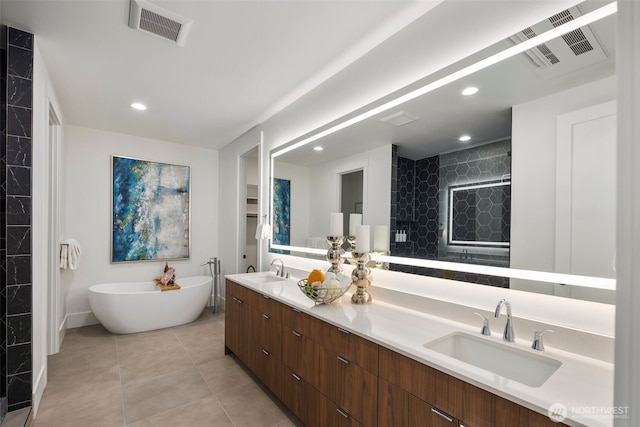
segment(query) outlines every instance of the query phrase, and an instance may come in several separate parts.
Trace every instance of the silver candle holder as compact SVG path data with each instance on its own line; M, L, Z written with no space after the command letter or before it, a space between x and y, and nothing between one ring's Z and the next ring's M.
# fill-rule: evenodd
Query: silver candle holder
M374 261L375 265L375 268L389 270L389 264L379 259L375 259ZM373 252L377 257L384 256L388 256L390 252L386 251L375 251Z
M356 249L356 237L354 236L346 236L346 239L350 246L349 251L349 252L353 253ZM350 264L355 265L356 261L352 258L349 258L346 263Z
M331 272L336 274L342 272L342 268L341 266L344 260L343 257L344 251L341 247L344 241L344 236L327 236L327 242L331 245L327 252L326 259L332 266L326 271Z
M352 295L351 302L354 304L366 304L372 301L371 295L365 291L372 282L372 275L370 270L366 265L370 260L370 255L366 252L352 252L352 258L355 262L356 266L352 272L351 278L352 282L357 288L356 292Z

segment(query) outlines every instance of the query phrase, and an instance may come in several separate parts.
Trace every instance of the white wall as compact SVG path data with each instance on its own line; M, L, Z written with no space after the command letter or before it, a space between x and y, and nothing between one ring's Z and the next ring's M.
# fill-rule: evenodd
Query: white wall
M340 175L357 170L363 169L363 224L370 225L384 225L388 227L390 223L391 201L391 144L311 168L311 186L309 191L312 196L310 212L310 230L311 236L323 237L328 236L330 212L340 212Z
M60 288L56 294L57 300L49 302L50 291L59 284L60 277L59 272L55 272L53 278L48 275L48 261L56 255L55 248L50 248L48 242L50 229L49 184L49 159L54 154L50 148L49 131L49 112L50 106L55 110L59 120L64 120L47 70L40 53L37 37L34 48L33 104L32 175L33 216L32 221L32 405L33 413L36 414L47 382L47 357L50 347L50 340L57 341L57 336L51 337L64 325L64 293ZM50 325L52 308L56 312L54 324Z
M277 162L274 168L274 178L284 179L289 180L291 184L290 207L291 216L290 231L290 246L296 246L307 247L307 237L314 237L310 232L311 201L316 200L315 195L313 198L310 189L311 172L309 168L302 166L281 162Z
M259 128L251 130L236 140L234 144L227 145L219 153L219 208L218 215L220 227L219 240L219 257L221 261L222 275L244 272L241 256L242 247L245 243L240 234L240 217L244 214L244 210L243 189L246 177L240 177L240 158L260 144L261 138ZM257 245L258 259L258 264L261 264L261 253L267 241ZM263 207L259 199L258 212L259 220L262 214L267 213L268 207ZM263 184L267 181L261 168L258 172ZM255 230L248 230L247 235L254 235Z
M640 3L631 1L619 2L619 15L617 19L618 62L617 66L620 88L617 109L618 114L617 211L617 277L616 310L615 381L614 406L629 408L628 417L615 419L615 427L634 427L640 425L640 343L640 336L637 331L640 323L640 294L638 285L640 281L640 264L638 260L640 256L640 174L637 169L640 161L640 91Z
M542 271L555 271L556 183L556 147L557 117L563 114L615 99L616 95L616 77L611 77L515 106L512 111L512 186L511 241L510 261L511 267ZM554 294L554 285L513 280L512 287L519 290L523 287L535 286L541 292Z
M390 226L391 182L391 144L352 156L308 168L302 166L279 162L275 166L274 177L291 180L291 246L307 246L307 238L324 238L328 235L330 212L340 212L340 175L358 170L363 170L363 224Z
M218 254L218 152L208 149L72 126L67 126L64 159L67 190L64 202L67 208L65 221L67 233L60 238L75 238L81 243L83 255L77 271L65 270L61 273L63 282L68 287L67 302L68 326L74 327L95 323L88 299L88 288L93 284L115 282L150 281L162 271L165 261L110 264L111 203L111 155L117 155L154 161L187 165L191 167L191 247L190 260L172 262L178 278L195 275L208 275L208 269L198 264Z

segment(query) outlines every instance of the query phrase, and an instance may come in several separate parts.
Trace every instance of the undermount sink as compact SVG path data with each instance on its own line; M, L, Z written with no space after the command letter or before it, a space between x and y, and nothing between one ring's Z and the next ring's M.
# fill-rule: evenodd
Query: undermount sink
M270 272L271 273L259 274L250 274L246 276L247 279L255 283L261 284L286 280L286 279L275 275L274 273Z
M483 337L478 337L464 333L455 333L424 344L425 348L435 351L463 362L531 387L539 387L562 365L560 361L522 349L517 348L512 345L495 342Z

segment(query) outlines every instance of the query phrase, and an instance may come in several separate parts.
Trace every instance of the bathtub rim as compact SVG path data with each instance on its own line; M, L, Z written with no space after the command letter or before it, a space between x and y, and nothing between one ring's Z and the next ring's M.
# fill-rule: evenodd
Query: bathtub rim
M137 281L135 282L115 282L101 283L92 285L88 288L88 292L99 294L119 294L126 295L149 294L160 293L162 292L153 281ZM209 276L205 276L201 275L199 276L188 276L176 280L181 287L178 291L208 284L214 280ZM151 290L125 292L121 292L116 288L130 286L132 285L153 285L155 289ZM202 279L197 282L184 285L180 284L180 280L185 280L188 279L193 279L191 280Z

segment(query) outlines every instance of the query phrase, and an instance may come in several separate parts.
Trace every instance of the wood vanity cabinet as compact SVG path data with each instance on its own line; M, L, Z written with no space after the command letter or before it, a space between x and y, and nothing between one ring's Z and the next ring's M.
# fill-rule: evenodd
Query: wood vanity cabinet
M554 427L563 425L552 422L549 418L460 380L336 326L330 324L227 279L226 288L225 353L233 352L306 426L313 427L419 427Z
M553 421L548 417L533 411L500 397L495 396L495 405L496 427L509 427L513 426L526 427L548 427L567 426L564 424L558 423Z
M486 427L561 427L566 425L553 422L545 415L540 414L467 383L386 348L380 346L379 353L379 427L412 426Z

